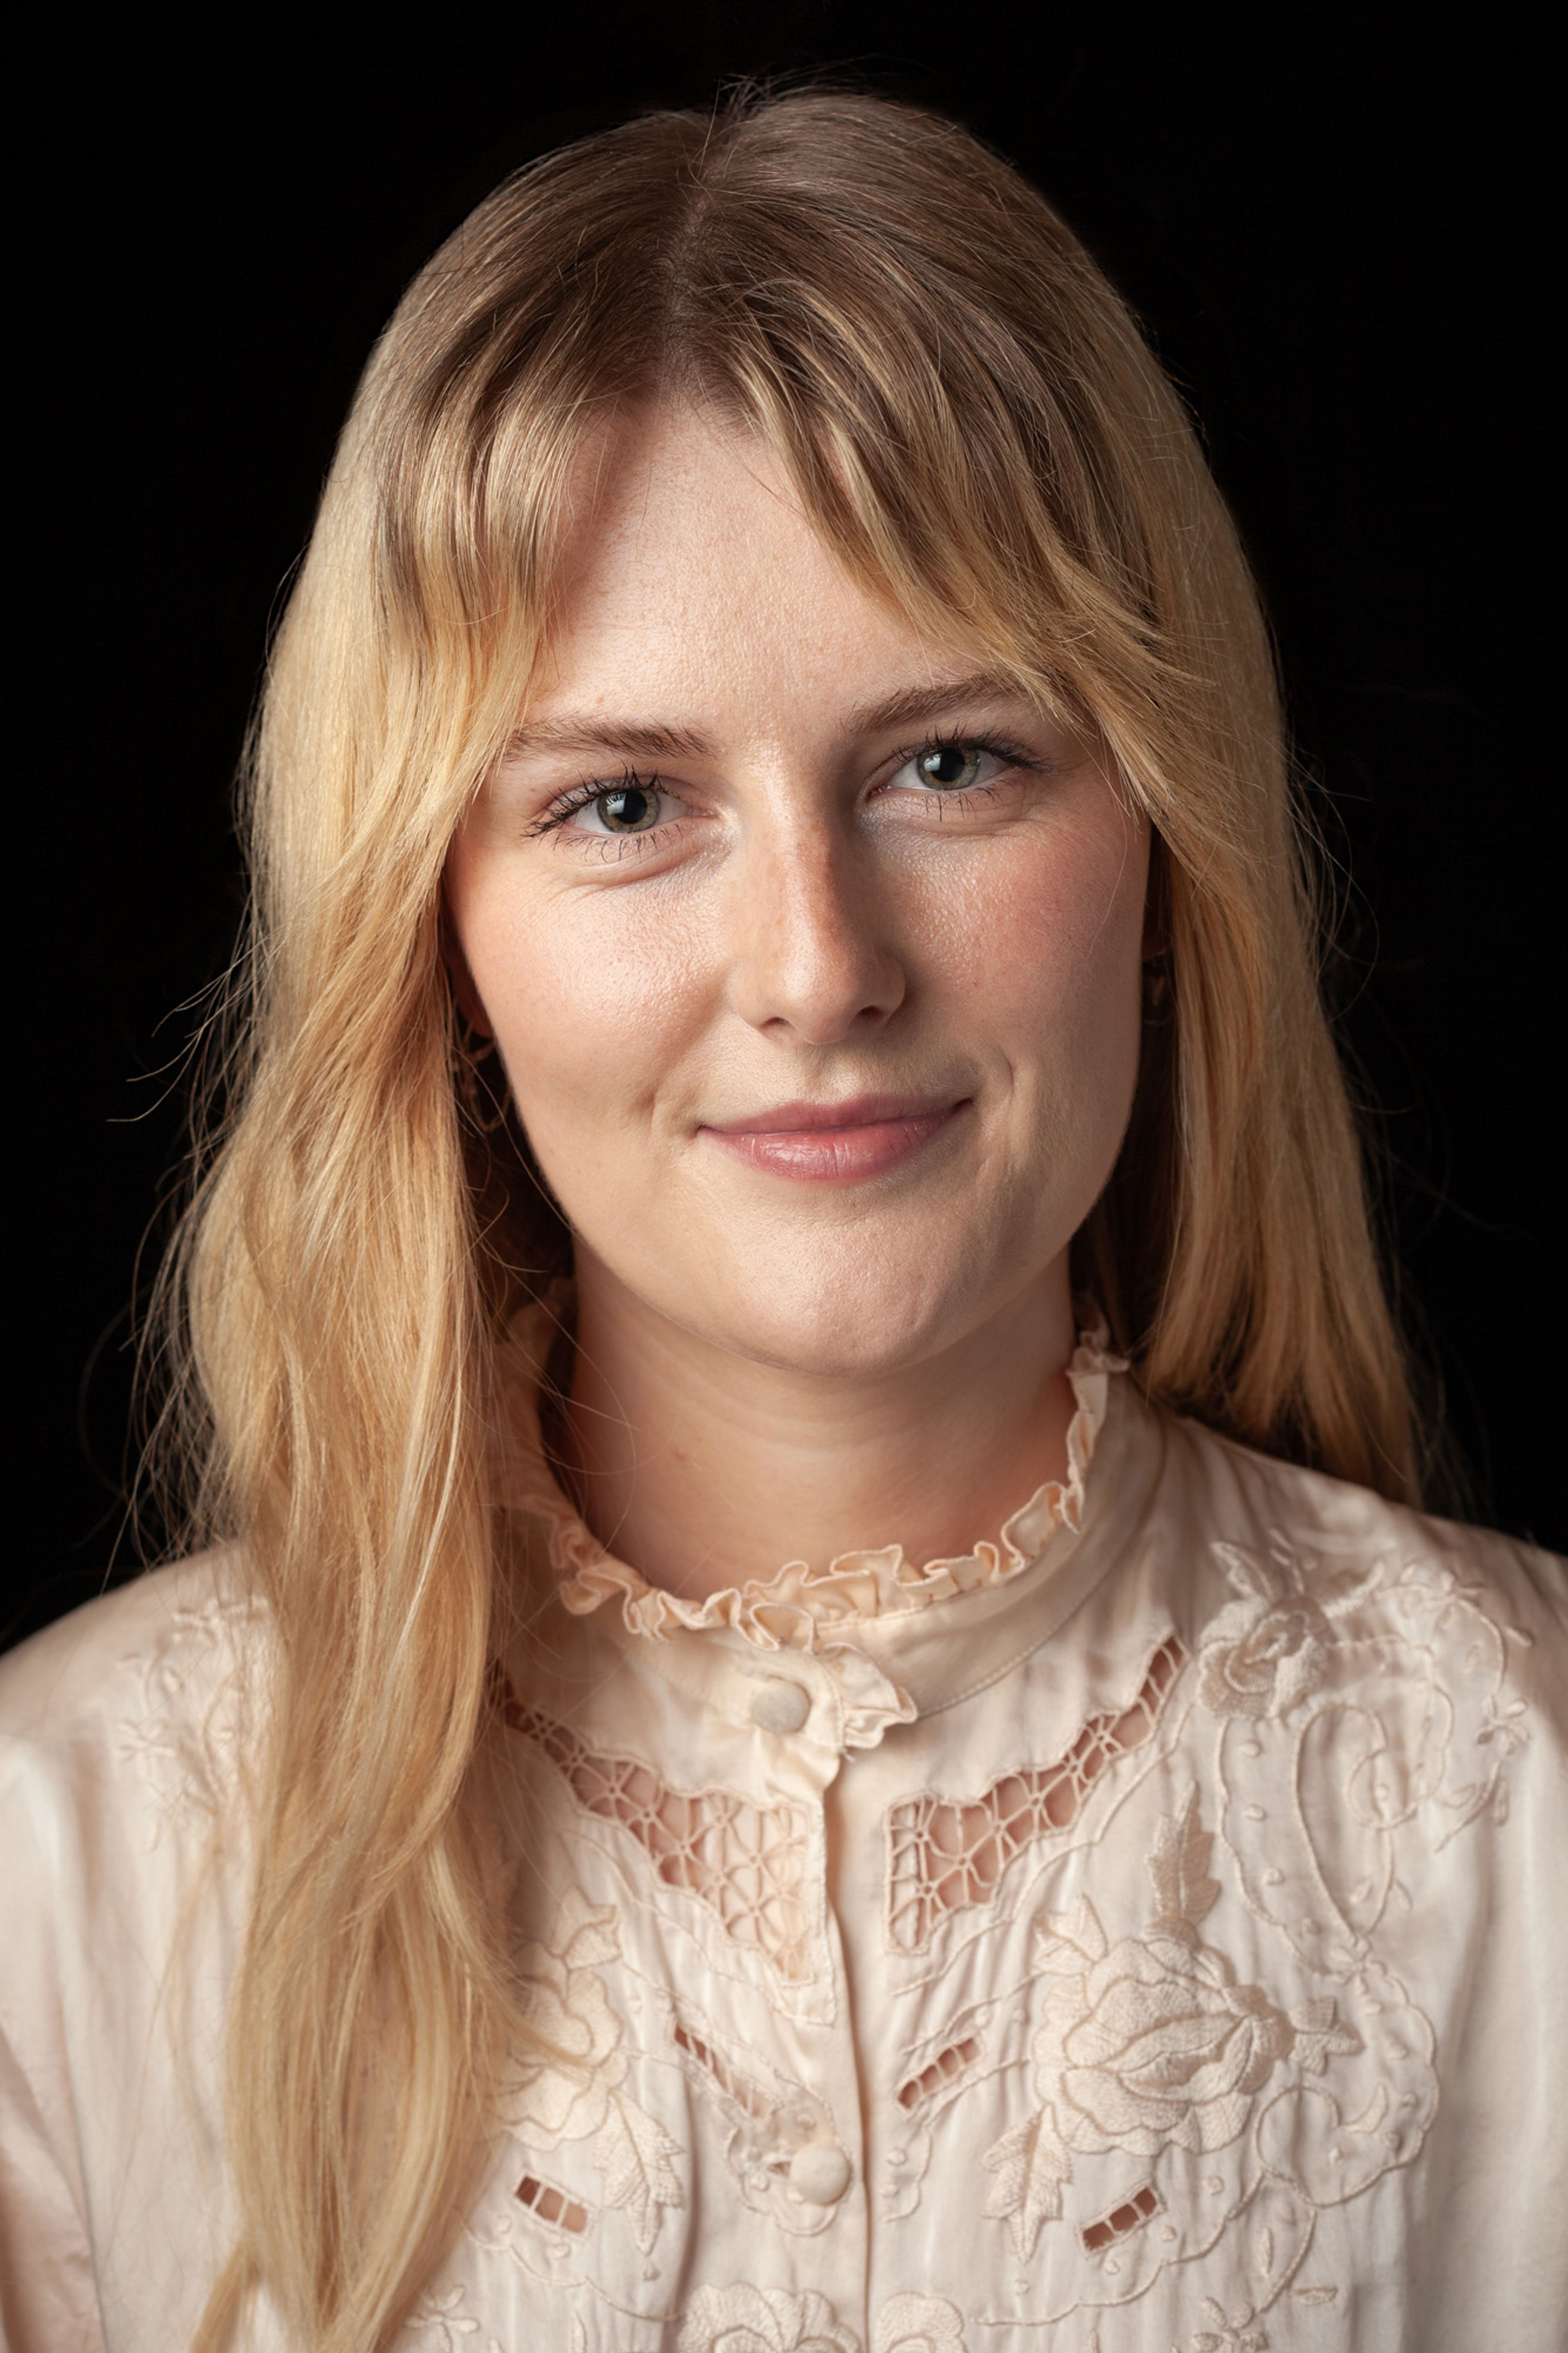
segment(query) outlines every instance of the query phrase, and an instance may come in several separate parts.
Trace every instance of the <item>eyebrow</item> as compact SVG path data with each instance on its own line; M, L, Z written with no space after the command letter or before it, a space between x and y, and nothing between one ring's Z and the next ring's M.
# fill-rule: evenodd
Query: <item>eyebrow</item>
M589 752L613 749L647 757L709 757L711 747L700 732L636 720L566 713L558 717L529 722L511 733L506 746L507 756L539 750Z
M706 758L713 756L713 745L700 731L626 717L566 713L525 722L508 739L506 757L544 749L584 753L611 750L646 758ZM929 721L957 707L1005 697L1012 701L1019 696L1018 683L1000 671L981 670L950 680L910 688L852 707L847 717L845 733L857 737Z
M1001 699L1021 700L1018 682L999 670L977 670L954 679L908 689L854 708L849 714L849 732L856 734L870 734L933 719L956 707Z

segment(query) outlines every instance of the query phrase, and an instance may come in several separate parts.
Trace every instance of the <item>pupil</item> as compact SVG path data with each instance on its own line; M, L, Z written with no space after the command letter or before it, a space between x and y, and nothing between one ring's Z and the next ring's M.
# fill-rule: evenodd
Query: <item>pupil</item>
M951 788L972 782L978 766L978 757L973 752L956 745L947 745L932 749L923 755L921 766L928 782L942 787Z
M598 807L603 821L611 831L630 832L647 829L654 816L656 796L639 786L613 788L598 797Z

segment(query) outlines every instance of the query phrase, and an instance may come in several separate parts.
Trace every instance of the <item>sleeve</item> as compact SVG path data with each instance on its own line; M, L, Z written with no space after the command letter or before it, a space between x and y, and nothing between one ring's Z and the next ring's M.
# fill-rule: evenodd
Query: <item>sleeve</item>
M248 1624L246 1603L226 1594L208 1557L154 1573L89 1604L0 1659L0 2330L5 2353L172 2353L190 2340L233 2239L234 2219L223 2150L222 2085L227 1988L247 1909L247 1862L237 1767L245 1728L236 1702L235 1627Z
M1473 1540L1490 1588L1484 1593L1504 1644L1509 1671L1489 1710L1456 1759L1467 1771L1447 1800L1452 1818L1441 1859L1472 1856L1469 1891L1458 1883L1436 1938L1458 1957L1428 2195L1420 2215L1412 2284L1415 2343L1436 2353L1468 2353L1493 2346L1511 2353L1560 2353L1568 2306L1568 2233L1562 2216L1568 2169L1568 1565L1552 1556L1495 1538ZM1460 1926L1467 1910L1477 1924L1468 1938Z
M6 1738L0 1746L0 1884L4 1890L0 1959L0 2342L8 2353L102 2353L105 2344L89 2230L55 1955L57 1907L24 1744Z

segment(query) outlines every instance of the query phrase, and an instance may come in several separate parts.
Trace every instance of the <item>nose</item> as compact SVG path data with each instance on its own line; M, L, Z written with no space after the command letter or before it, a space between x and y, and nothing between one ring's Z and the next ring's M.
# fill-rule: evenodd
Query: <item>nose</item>
M802 1043L824 1048L842 1041L858 1029L881 1025L902 1003L907 985L903 963L884 934L888 910L879 907L871 880L830 822L792 827L787 839L759 843L736 885L731 1000L742 1017L758 1029L789 1034Z

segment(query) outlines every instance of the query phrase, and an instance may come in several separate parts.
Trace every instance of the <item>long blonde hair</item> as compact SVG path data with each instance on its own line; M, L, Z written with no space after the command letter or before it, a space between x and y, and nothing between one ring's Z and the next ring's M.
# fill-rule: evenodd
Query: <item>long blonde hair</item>
M194 1206L171 1281L184 1376L174 1399L205 1531L236 1536L277 1631L255 1914L232 2001L228 2126L243 2235L201 2337L216 2347L256 2286L318 2353L363 2353L392 2332L461 2214L489 2127L489 2096L518 2034L487 1834L488 1682L505 1584L485 1492L483 1439L493 1339L510 1297L560 1245L517 1138L479 1140L454 1082L454 1017L439 944L442 864L457 821L505 739L547 631L572 460L586 431L649 396L699 399L767 437L827 542L857 576L934 635L1004 665L1034 692L1099 723L1155 831L1159 953L1133 1124L1111 1183L1079 1240L1079 1270L1151 1397L1257 1445L1404 1496L1415 1482L1406 1386L1371 1238L1353 1123L1318 993L1314 923L1267 633L1241 551L1184 411L1119 299L1044 200L964 132L874 98L817 90L738 98L711 117L659 113L545 157L486 200L413 282L367 368L274 651L247 775L256 899L224 1138Z

